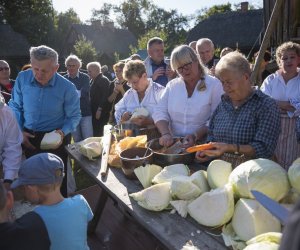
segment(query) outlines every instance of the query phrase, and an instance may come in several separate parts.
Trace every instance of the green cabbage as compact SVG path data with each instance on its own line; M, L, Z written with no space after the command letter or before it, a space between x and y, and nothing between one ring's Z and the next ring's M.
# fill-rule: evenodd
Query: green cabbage
M297 158L289 168L288 171L288 177L291 185L299 194L300 192L300 158Z
M278 244L280 244L281 239L282 235L282 233L278 232L271 232L267 233L261 234L247 241L246 244L248 245L261 242L270 242Z
M170 183L162 183L160 184L154 185L147 188L139 192L133 193L129 195L131 197L138 202L139 205L146 209L154 211L160 211L167 208L169 204L171 199L170 188Z
M199 197L188 205L188 212L192 218L193 218L200 224L207 226L213 227L220 226L228 222L231 218L233 214L234 210L234 202L233 193L232 189L230 185L226 185L225 187L215 189L204 193Z
M243 249L246 250L277 250L279 249L279 245L275 243L271 242L258 242L260 243L255 243L247 246L247 247Z
M270 214L260 203L255 200L241 198L236 204L235 209L232 220L232 226L235 232L241 240L247 241L254 237L264 233L271 232L281 232L281 226L279 220Z
M232 164L228 162L221 160L213 160L209 165L207 169L207 177L209 185L213 189L225 186L228 182L228 180L229 176L232 171Z
M90 160L94 160L101 155L103 147L102 146L102 137L90 137L78 143L80 147L79 150L80 152Z
M288 192L290 188L288 179L286 171L282 167L276 163L270 160L266 159L258 159L254 160L250 160L241 164L235 168L232 172L229 177L229 183L231 183L233 187L234 192L237 197L246 198L254 198L250 190L256 190L261 192L273 199L278 201L284 197Z
M189 176L189 169L186 165L182 164L176 164L168 166L167 166L158 174L153 178L152 183L156 184L157 183L171 182L172 179L177 176Z
M171 194L173 198L176 198L182 200L189 200L197 198L201 193L201 191L198 187L198 186L194 184L188 176L177 176L173 178L171 182Z
M140 181L144 188L151 186L151 182L154 176L158 174L162 169L163 168L159 166L154 164L147 164L145 167L141 166L137 168L134 169L134 172L138 179Z
M203 170L199 170L191 175L190 178L193 183L198 186L202 193L210 191L210 188L207 179L207 172Z
M56 148L61 142L62 139L60 134L54 130L54 131L47 133L46 132L40 144L40 148L43 150L47 150Z
M187 214L188 210L187 212L188 201L182 200L173 200L175 201L170 201L170 204L174 207L178 214L182 216L184 218L186 218Z

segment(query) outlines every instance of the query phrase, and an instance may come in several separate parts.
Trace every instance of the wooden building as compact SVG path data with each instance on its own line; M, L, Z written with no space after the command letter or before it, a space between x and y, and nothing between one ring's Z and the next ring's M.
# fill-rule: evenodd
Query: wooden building
M277 21L274 29L271 36L269 46L277 48L276 47L284 42L288 41L292 41L300 43L300 0L284 0L283 5L280 9L279 17ZM276 0L263 0L264 12L264 30L266 30L268 24L275 4Z

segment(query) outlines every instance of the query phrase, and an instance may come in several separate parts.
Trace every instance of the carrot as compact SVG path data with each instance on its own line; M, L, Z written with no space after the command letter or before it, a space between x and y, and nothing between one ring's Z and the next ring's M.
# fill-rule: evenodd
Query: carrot
M199 151L214 149L215 147L210 143L206 143L208 144L195 145L197 146L190 147L185 150L189 153L191 153Z

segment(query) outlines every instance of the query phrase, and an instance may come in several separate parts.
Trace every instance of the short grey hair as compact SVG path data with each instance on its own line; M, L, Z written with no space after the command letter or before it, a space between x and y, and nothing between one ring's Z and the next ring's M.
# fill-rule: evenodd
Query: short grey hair
M147 43L147 49L148 51L150 47L154 44L164 44L164 42L161 38L157 37L152 37L154 38L149 39Z
M192 48L187 45L181 45L177 47L172 51L170 60L172 69L175 70L179 69L177 68L185 64L192 62L197 62L199 65L201 73L204 74L205 72L203 65L201 65L195 52Z
M72 54L68 56L65 61L65 66L67 66L68 62L71 61L75 61L79 64L79 68L83 67L82 66L82 60L75 55Z
M244 55L236 51L232 51L234 52L231 52L222 57L216 66L215 72L218 77L222 72L229 70L227 71L233 71L241 74L248 74L250 77L251 73L250 64Z
M49 59L53 60L56 64L57 66L58 62L58 53L53 49L47 46L43 45L36 47L31 47L30 50L30 59L32 60L33 58L39 61L47 60Z
M214 45L212 41L213 40L211 40L208 38L202 38L198 40L196 44L196 49L199 45L200 46L204 44L210 44L211 48L214 49Z
M91 62L87 64L87 70L90 66L91 67L95 68L99 70L99 73L101 73L101 64L98 62Z

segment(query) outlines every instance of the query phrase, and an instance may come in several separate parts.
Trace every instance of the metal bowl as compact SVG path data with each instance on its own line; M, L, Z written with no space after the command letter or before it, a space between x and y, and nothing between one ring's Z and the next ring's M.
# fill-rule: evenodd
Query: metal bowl
M151 148L153 151L153 163L163 167L166 166L174 164L182 163L188 165L194 163L195 153L191 153L185 152L178 154L169 154L156 152L164 147L159 144L159 138L152 140L147 143L147 146ZM178 138L174 138L174 142L179 139Z
M137 147L133 147L135 148L130 148L122 151L120 154L121 163L122 169L126 177L130 179L135 179L137 178L134 172L134 169L143 165L147 164L151 164L153 159L153 153L151 149L149 147L148 151L147 148Z

